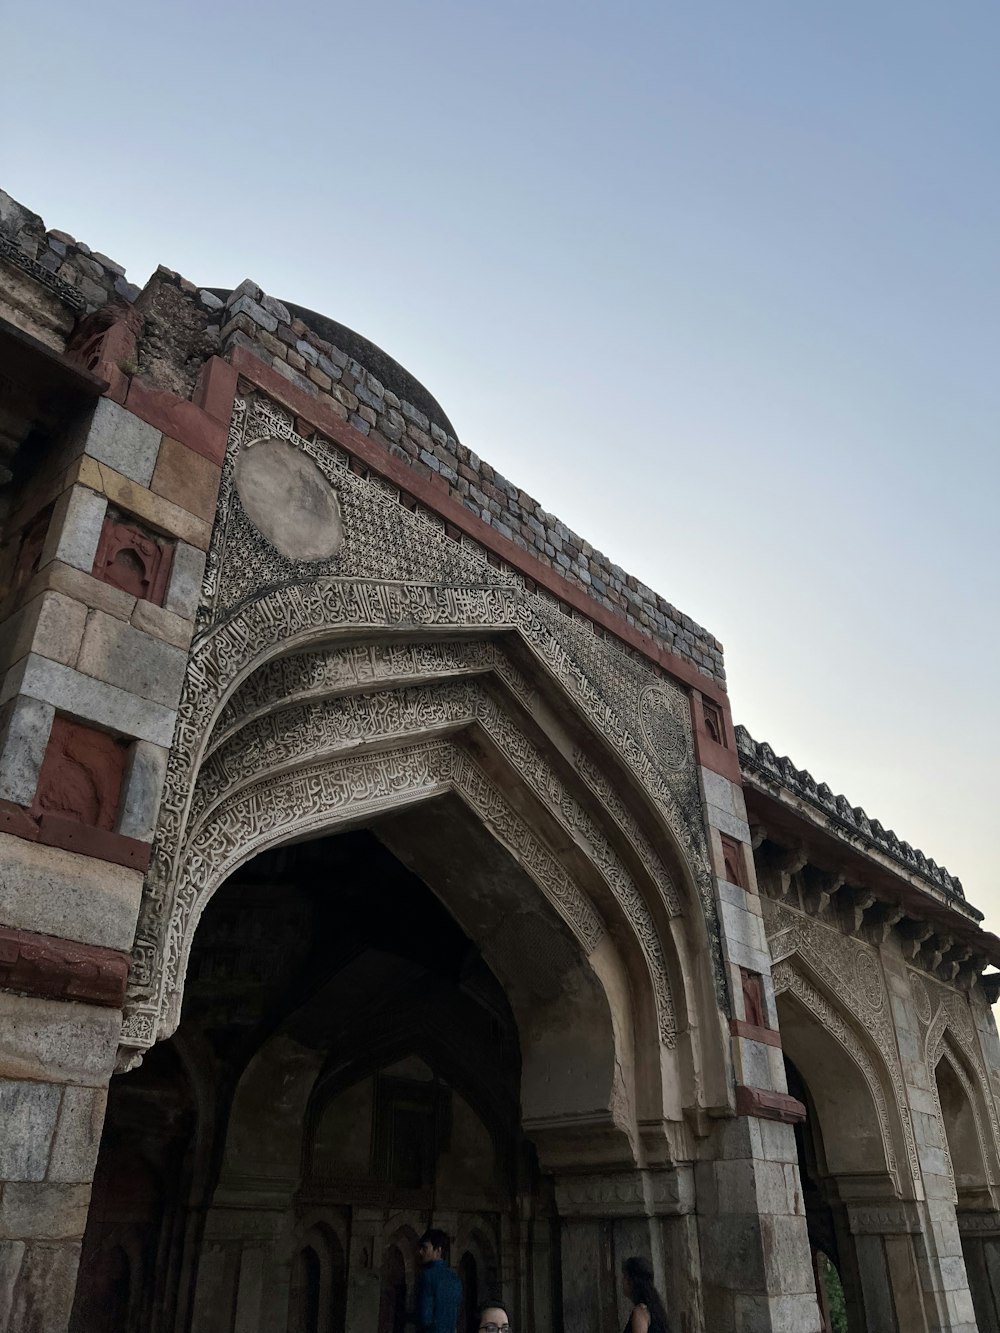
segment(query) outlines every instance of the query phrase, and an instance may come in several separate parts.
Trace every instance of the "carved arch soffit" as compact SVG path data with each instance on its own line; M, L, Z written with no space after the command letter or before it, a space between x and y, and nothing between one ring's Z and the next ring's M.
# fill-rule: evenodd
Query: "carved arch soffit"
M717 979L721 973L712 881L700 809L687 698L683 691L659 676L640 655L599 635L590 622L565 616L553 600L529 588L518 574L491 566L476 543L451 541L434 517L405 508L397 492L377 479L355 475L334 446L296 436L289 417L261 400L239 400L234 416L203 596L203 628L193 646L183 690L134 954L134 992L143 999L146 1018L133 1024L133 1037L149 1031L148 1001L162 990L164 952L167 965L180 861L190 837L190 821L200 765L211 745L210 763L247 719L240 712L258 687L266 704L268 673L281 674L291 660L369 649L358 638L380 638L384 654L431 653L449 638L474 632L489 669L521 701L534 687L492 642L497 636L516 640L531 677L544 682L599 740L597 747L578 747L572 762L647 865L651 859L632 811L640 800L667 837L698 891ZM337 493L344 538L334 560L305 566L284 560L250 523L233 489L233 459L256 440L286 439L310 457ZM626 796L619 774L598 761L601 748L622 760L634 778Z
M870 1091L876 1111L888 1170L897 1192L901 1186L899 1165L895 1149L893 1129L886 1092L876 1064L852 1025L848 1023L835 1005L794 965L794 959L786 958L774 967L772 975L776 995L787 992L795 996L812 1015L827 1033L834 1037L860 1071ZM896 1115L902 1128L911 1170L918 1171L919 1167L909 1121L898 1100L898 1094L890 1082L890 1095L894 1095Z
M676 1045L678 1028L666 959L656 922L639 888L607 835L479 681L462 679L427 688L350 695L335 701L295 703L273 715L261 714L211 755L198 779L190 829L181 858L165 956L164 990L174 1001L166 1026L173 1021L191 939L202 907L222 880L255 852L296 835L454 789L533 877L588 953L599 943L603 930L599 916L554 855L509 804L498 786L468 752L449 740L426 740L427 733L476 725L514 769L539 802L585 855L625 918L648 966L660 1041L670 1049ZM680 912L679 901L661 862L645 865L663 913ZM152 1022L150 999L137 994L124 1039L137 1044ZM363 736L384 746L389 738L402 748L358 754L357 743ZM654 855L650 846L631 849L642 861ZM299 768L305 756L317 762Z
M536 799L583 853L627 921L649 968L660 1039L668 1048L676 1045L677 1027L667 962L654 915L619 854L596 822L491 698L466 681L457 685L349 698L345 712L328 707L298 706L281 713L269 746L252 734L229 756L230 764L210 775L211 801L193 823L181 860L167 949L164 982L167 993L180 991L193 931L203 906L222 880L253 853L292 836L453 790L457 792L536 882L589 954L605 933L599 914L555 855L506 798L500 786L464 748L450 739L426 740L427 734L477 725L499 753L510 762ZM359 753L355 738L370 716L379 721L369 734L383 747L390 738L400 748ZM670 883L653 885L669 912ZM251 733L271 723L268 717L246 729ZM299 768L306 756L314 762Z

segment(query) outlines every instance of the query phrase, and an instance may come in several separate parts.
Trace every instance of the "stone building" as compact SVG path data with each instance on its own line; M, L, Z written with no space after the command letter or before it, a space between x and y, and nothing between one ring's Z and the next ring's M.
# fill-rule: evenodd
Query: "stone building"
M437 401L387 354L328 318L282 304L248 281L234 292L203 290L161 267L140 292L116 265L0 194L0 652L0 1331L18 1333L400 1333L413 1302L415 1238L430 1223L449 1231L467 1302L499 1292L518 1331L596 1333L625 1323L619 1266L633 1252L651 1257L679 1333L966 1332L1000 1329L1000 1051L992 1015L1000 947L951 875L732 723L719 641L576 535L460 443Z

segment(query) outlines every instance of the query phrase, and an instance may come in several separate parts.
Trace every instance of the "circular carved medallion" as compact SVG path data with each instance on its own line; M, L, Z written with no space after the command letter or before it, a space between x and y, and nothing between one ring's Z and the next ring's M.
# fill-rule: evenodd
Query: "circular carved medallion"
M237 457L234 472L235 487L244 511L266 540L290 561L313 561L329 559L339 550L343 537L343 527L337 495L314 461L289 442L271 438L246 448Z
M674 711L672 695L663 687L652 683L643 689L639 698L639 717L645 739L656 758L667 767L674 769L681 767L687 758L688 745L686 732L683 724Z

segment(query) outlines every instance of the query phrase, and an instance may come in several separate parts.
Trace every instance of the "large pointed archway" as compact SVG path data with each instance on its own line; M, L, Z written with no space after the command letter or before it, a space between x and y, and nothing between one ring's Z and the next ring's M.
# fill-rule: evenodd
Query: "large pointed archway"
M415 1238L431 1223L449 1231L468 1283L474 1268L477 1292L497 1285L527 1327L558 1329L560 1249L553 1173L540 1164L535 1137L560 1164L576 1153L581 1166L636 1166L640 1145L616 1106L615 1023L604 985L556 909L454 794L333 836L282 844L243 863L208 902L193 940L180 1027L138 1070L115 1079L99 1177L110 1181L91 1217L78 1296L78 1327L104 1317L121 1333L164 1327L338 1333L357 1328L393 1331L413 1307ZM524 1086L522 1042L536 1051L534 1091ZM135 1191L147 1175L160 1183L159 1192ZM534 1137L525 1130L528 1103L535 1105ZM152 1095L160 1117L143 1119ZM461 905L464 924L449 909Z
M677 1289L694 1291L700 1278L689 1260L689 1186L673 1179L682 1164L690 1179L697 1135L732 1108L732 1070L715 902L687 696L650 662L598 631L378 481L350 468L331 445L298 437L290 420L265 399L238 400L196 635L191 652L137 935L123 1037L123 1069L178 1029L200 924L219 893L259 857L296 844L366 828L426 885L476 950L504 993L517 1027L520 1064L518 1123L562 1211L561 1248L591 1253L594 1270L555 1302L583 1327L617 1315L620 1298L601 1236L631 1225L629 1246L660 1256L648 1219L676 1215ZM239 463L262 444L280 453L284 441L311 460L338 518L340 541L321 561L289 559L279 533L266 539L241 505ZM307 1311L330 1263L311 1241L295 1261L299 1309ZM469 1217L462 1223L499 1256L500 1239ZM413 1054L438 1078L437 1053L426 1044ZM296 1124L308 1124L316 1110L307 1097L296 1109Z

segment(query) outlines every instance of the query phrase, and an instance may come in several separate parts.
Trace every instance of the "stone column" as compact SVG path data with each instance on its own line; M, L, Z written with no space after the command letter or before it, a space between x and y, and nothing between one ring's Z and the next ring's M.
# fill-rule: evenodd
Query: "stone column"
M969 1285L980 1333L1000 1333L1000 1212L958 1212L958 1222Z
M736 1118L721 1123L705 1144L706 1160L697 1168L697 1206L706 1328L715 1331L745 1329L818 1333L820 1319L792 1124L805 1115L805 1108L787 1093L768 945L756 877L751 837L731 719L694 694L692 706L703 805L714 872L722 962L728 988Z
M5 517L0 575L0 1070L0 1333L63 1333L68 1324L109 1080L122 1034L122 1012L141 897L211 532L236 373L215 362L215 393L205 408L166 392L148 393L115 371L119 401L101 397L88 418L69 422L38 471L19 480ZM132 981L142 969L138 952L132 954Z
M719 1127L709 1147L713 1159L697 1165L697 1209L706 1330L719 1333L752 1328L763 1333L819 1333L819 1312L792 1124L744 1114Z
M919 1204L888 1200L884 1202L850 1204L847 1208L849 1227L853 1240L866 1327L893 1333L922 1333L931 1327L922 1286L918 1248L922 1249L922 1210Z
M76 1276L105 1109L107 1085L113 1069L120 1028L120 1012L94 1005L0 993L0 1306L0 1329L5 1333L61 1333L68 1325L74 1297Z
M355 1206L352 1211L347 1277L347 1299L346 1328L359 1333L377 1333L381 1298L381 1259L383 1247L384 1213L381 1208Z
M598 1333L624 1326L631 1308L622 1287L622 1266L626 1258L637 1254L649 1259L677 1331L701 1333L700 1311L694 1292L698 1289L697 1245L692 1246L691 1216L694 1206L693 1171L684 1166L667 1171L633 1170L561 1175L556 1180L556 1200L560 1221L562 1260L562 1326L577 1333Z
M931 1325L948 1333L975 1333L976 1321L963 1254L955 1203L955 1186L949 1166L949 1152L940 1118L933 1070L928 1068L921 1025L921 1007L925 1023L929 1017L925 984L918 975L912 984L898 942L890 939L882 949L882 959L889 991L907 1101L902 1111L911 1117L921 1176L916 1189L924 1196L920 1212L923 1254L919 1269Z

